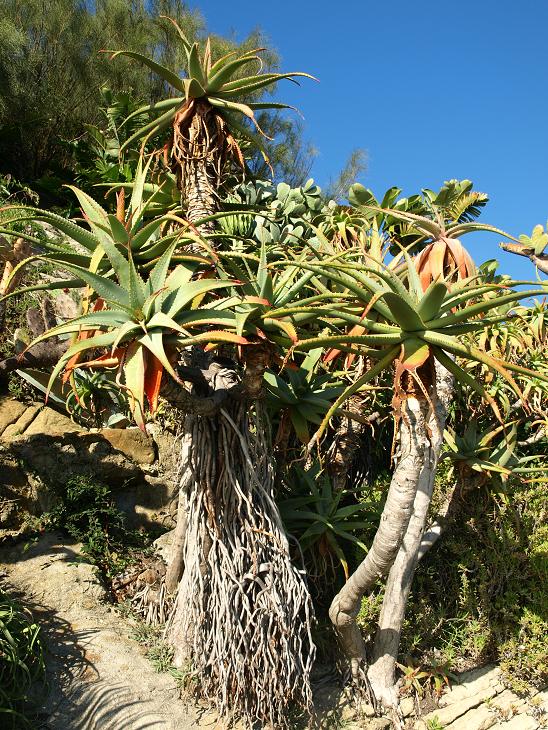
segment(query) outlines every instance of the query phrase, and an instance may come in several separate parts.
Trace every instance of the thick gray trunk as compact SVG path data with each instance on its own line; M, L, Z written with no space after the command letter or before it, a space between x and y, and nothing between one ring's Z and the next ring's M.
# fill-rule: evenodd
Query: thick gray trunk
M436 376L436 387L432 395L434 410L430 415L427 426L430 435L427 447L423 453L423 465L418 477L411 516L403 539L396 558L390 570L376 637L372 664L368 672L368 678L376 700L387 707L396 707L398 703L395 685L395 668L406 604L417 563L434 485L435 474L443 439L447 408L452 392L452 377L445 368L437 367Z
M427 430L428 404L423 398L408 397L403 400L401 408L400 433L396 467L393 475L379 526L371 547L366 557L332 602L329 615L338 633L344 650L351 663L353 678L358 679L362 675L366 662L365 643L355 620L364 594L371 589L377 580L388 573L400 547L410 519L418 482L430 449L430 441Z

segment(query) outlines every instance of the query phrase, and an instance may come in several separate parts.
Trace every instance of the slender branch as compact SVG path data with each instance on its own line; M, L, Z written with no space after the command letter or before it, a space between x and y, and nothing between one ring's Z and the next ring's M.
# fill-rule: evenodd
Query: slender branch
M519 244L507 243L501 243L500 246L504 251L508 252L528 258L541 271L546 274L548 274L548 255L546 254L535 255L534 250L528 247Z
M68 348L69 343L66 341L54 342L42 342L27 350L22 353L13 356L0 361L0 375L4 375L15 370L20 370L40 368L48 368L54 366L59 360Z

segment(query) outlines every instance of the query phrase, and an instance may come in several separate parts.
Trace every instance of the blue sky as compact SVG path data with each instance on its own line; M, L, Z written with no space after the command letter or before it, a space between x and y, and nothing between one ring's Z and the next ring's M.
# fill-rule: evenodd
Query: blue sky
M493 0L415 3L398 0L388 3L353 0L342 3L297 1L257 2L204 0L189 6L201 10L210 30L240 39L259 26L281 56L283 70L304 70L318 77L320 84L305 81L299 89L288 83L279 87L278 99L297 105L304 115L305 136L319 150L311 174L322 186L341 169L353 148L360 147L368 151L368 168L360 180L379 196L392 184L401 187L406 195L426 187L437 189L449 178L472 179L477 189L489 193L491 200L481 219L515 235L531 231L534 225L548 220L548 2L544 0ZM502 269L518 278L534 278L534 267L525 259L499 251L497 236L486 234L466 239L476 261L497 257Z

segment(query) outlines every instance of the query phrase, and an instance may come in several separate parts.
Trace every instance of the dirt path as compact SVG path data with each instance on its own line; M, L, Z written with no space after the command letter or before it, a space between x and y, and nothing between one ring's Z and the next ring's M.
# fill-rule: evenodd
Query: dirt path
M78 562L79 556L75 547L66 545L55 535L47 535L26 549L22 543L0 552L0 569L6 582L22 596L46 632L48 650L48 686L43 706L43 727L52 730L185 730L193 728L213 728L215 724L211 717L199 717L196 708L189 707L180 699L175 681L170 675L156 672L139 644L128 637L131 627L112 607L103 602L103 592L89 564Z

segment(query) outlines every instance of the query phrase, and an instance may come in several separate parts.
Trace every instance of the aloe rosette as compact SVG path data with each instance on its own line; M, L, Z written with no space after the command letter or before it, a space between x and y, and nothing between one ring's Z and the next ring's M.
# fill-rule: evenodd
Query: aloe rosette
M483 386L459 365L456 358L483 363L503 377L518 395L523 395L511 373L548 380L546 376L523 366L491 356L478 348L460 339L462 335L486 329L494 322L509 318L507 314L489 318L490 310L533 296L546 294L545 288L514 292L509 286L525 282L507 282L505 286L467 282L461 282L450 286L446 281L436 280L424 292L414 261L405 254L407 287L396 271L389 268L372 268L358 262L325 261L320 264L302 263L303 268L329 280L351 296L351 300L337 311L311 306L310 311L315 310L319 321L324 323L326 330L319 336L301 339L295 347L301 351L318 347L335 348L367 356L372 364L368 370L343 392L328 411L314 439L324 432L330 419L346 399L397 361L396 384L404 371L415 373L430 358L437 360L460 382L466 385L491 404L498 418L500 414L494 400ZM344 325L364 327L365 334L351 335L344 331ZM376 315L359 316L355 312L363 309Z

